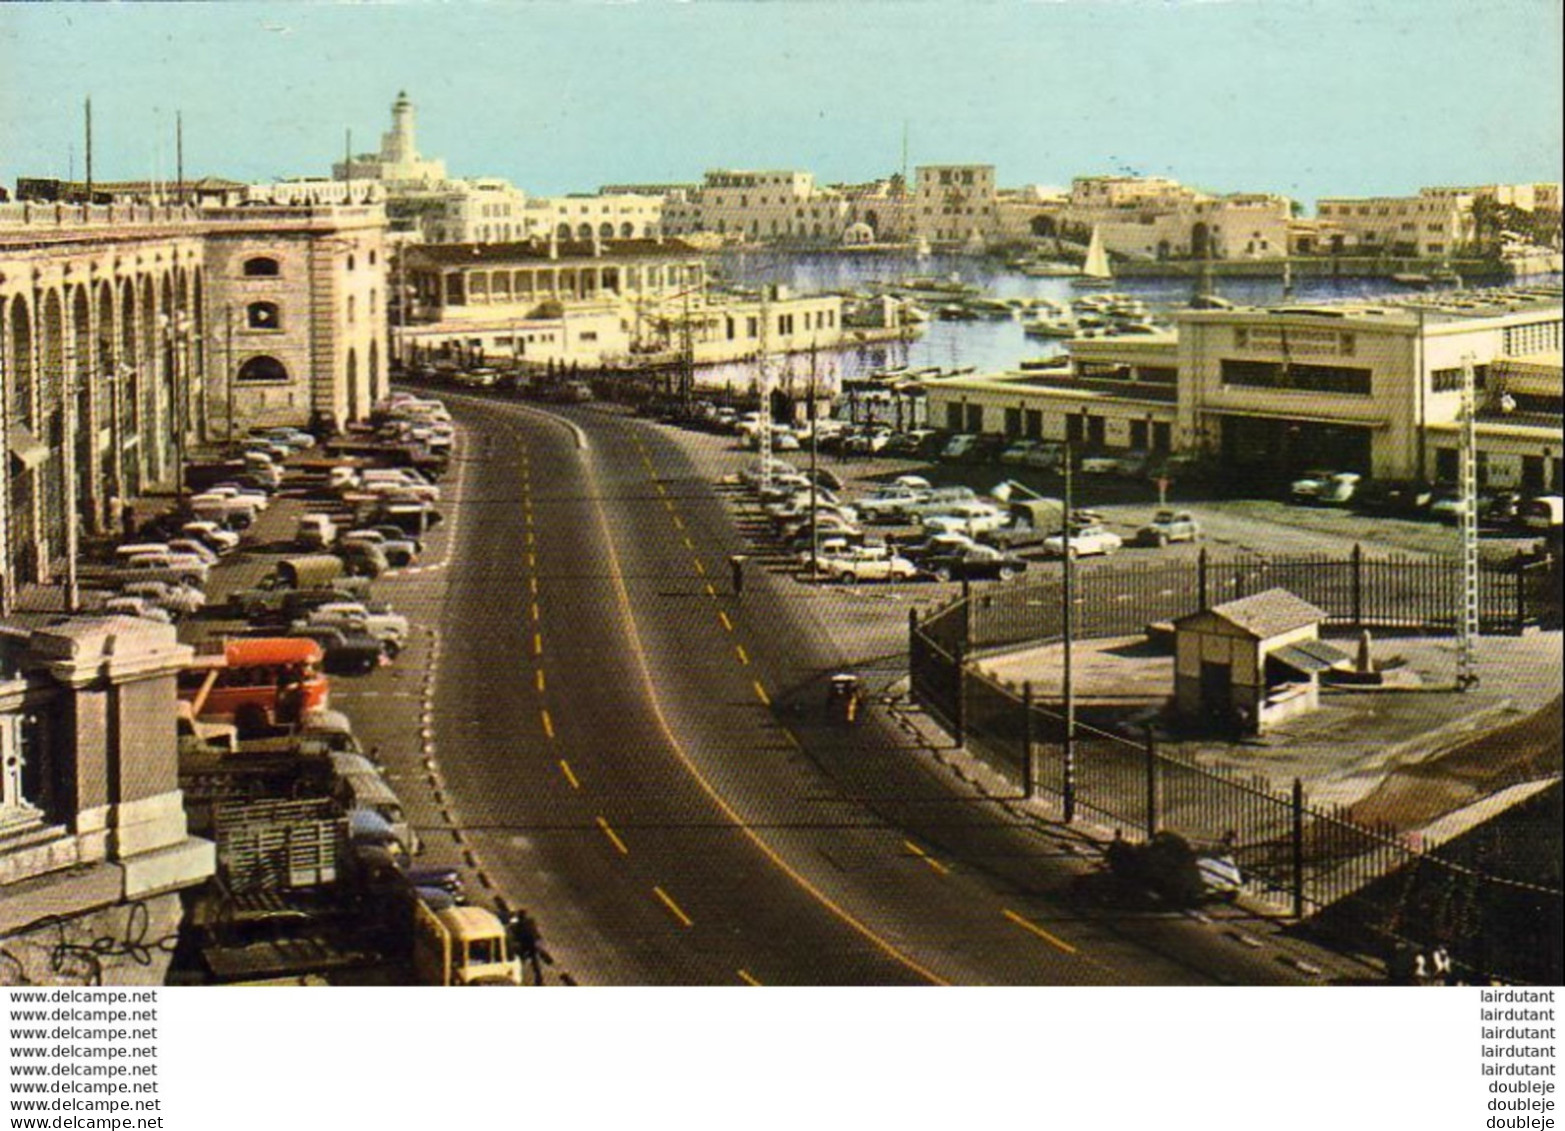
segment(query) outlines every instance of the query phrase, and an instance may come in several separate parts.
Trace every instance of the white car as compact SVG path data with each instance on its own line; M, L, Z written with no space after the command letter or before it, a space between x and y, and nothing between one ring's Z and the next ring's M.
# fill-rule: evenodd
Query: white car
M1065 535L1054 535L1044 540L1043 549L1046 554L1058 557L1067 555L1073 558L1091 555L1110 555L1122 547L1123 541L1120 536L1100 526L1083 526L1070 533L1068 543Z
M101 610L106 614L137 617L165 624L171 624L174 616L166 609L143 597L123 595L119 595L106 600Z
M204 587L208 578L209 567L203 560L186 555L180 555L169 552L153 552L133 556L120 565L111 570L112 580L122 584L148 580Z
M311 611L303 624L353 628L364 632L382 643L390 651L399 650L411 629L405 617L390 611L373 611L362 602L352 601L334 601L317 607Z
M928 498L929 490L893 484L881 488L855 503L866 522L894 522L898 520L904 507L923 501Z
M198 539L219 555L227 554L237 548L241 540L238 534L210 521L191 521L181 527L181 534L188 538Z
M1005 525L1009 516L1005 510L979 500L963 502L954 502L937 513L928 514L923 517L921 524L929 532L948 531L957 531L975 536L996 530Z
M1085 456L1080 463L1080 471L1085 474L1110 475L1117 474L1120 469L1120 462L1118 457L1106 455Z
M120 596L136 598L163 609L175 616L194 615L206 605L206 595L201 589L193 586L154 580L145 580L125 584L121 587Z
M196 538L182 537L169 540L169 552L194 557L204 562L209 566L214 565L218 562L220 556L203 541Z
M917 567L909 560L893 553L886 547L861 546L852 549L843 555L825 560L821 566L828 577L841 582L910 580L918 575Z

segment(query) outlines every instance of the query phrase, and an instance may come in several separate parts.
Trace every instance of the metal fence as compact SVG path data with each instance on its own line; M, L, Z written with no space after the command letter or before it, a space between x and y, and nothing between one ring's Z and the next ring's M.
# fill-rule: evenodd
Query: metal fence
M1133 836L1173 830L1198 845L1227 841L1252 886L1286 895L1296 916L1329 906L1405 866L1460 872L1470 884L1473 873L1408 843L1391 829L1354 823L1340 809L1309 804L1299 782L1281 790L1264 778L1197 764L1160 748L1150 734L1135 740L1078 722L1068 737L1065 717L1032 701L1031 690L992 679L966 662L974 650L1061 639L1064 620L1063 590L1058 577L1039 582L991 588L959 600L921 619L910 615L910 671L913 697L975 755L1016 782L1027 794L1059 798L1067 818L1086 813ZM1347 628L1451 629L1460 578L1453 563L1401 557L1372 558L1357 550L1347 557L1199 559L1079 569L1073 585L1073 632L1079 638L1131 635L1209 606L1277 586L1287 588L1326 611L1329 624ZM1485 631L1514 632L1549 616L1544 599L1557 601L1545 567L1485 570L1482 603ZM1560 892L1543 893L1557 905Z

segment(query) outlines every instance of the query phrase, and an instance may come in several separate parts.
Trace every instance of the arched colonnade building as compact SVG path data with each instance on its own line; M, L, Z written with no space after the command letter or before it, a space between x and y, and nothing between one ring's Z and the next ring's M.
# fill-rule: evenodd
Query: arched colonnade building
M203 445L218 444L259 424L321 425L334 429L366 416L387 388L384 216L379 206L192 208L146 205L91 206L0 204L0 418L5 422L6 471L0 497L0 571L7 607L17 584L48 580L64 556L69 521L88 534L113 528L120 501L175 485L182 459Z

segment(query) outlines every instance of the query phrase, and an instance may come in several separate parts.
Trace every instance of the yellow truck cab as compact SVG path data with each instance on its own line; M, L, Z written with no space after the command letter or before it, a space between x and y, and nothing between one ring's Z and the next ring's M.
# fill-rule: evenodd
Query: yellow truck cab
M415 899L413 907L414 970L422 984L446 986L488 985L522 985L522 969L520 958L511 955L505 927L493 913L481 907L455 906L433 912L422 900Z

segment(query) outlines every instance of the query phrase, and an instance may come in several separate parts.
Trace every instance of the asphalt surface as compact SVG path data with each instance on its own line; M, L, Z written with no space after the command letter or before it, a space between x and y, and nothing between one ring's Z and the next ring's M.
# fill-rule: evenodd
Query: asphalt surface
M551 977L586 984L1064 984L1307 983L1364 972L1239 909L1207 914L1086 907L1068 895L1094 856L1073 833L1047 827L1011 804L964 789L917 741L876 711L861 728L830 726L823 711L824 679L845 660L822 630L809 588L750 564L742 597L731 593L728 557L745 549L728 504L670 431L593 405L549 414L509 401L456 395L445 398L464 431L464 463L442 506L453 513L445 567L408 581L432 630L428 654L405 657L426 682L430 780L455 842L502 899L533 909L555 962Z

